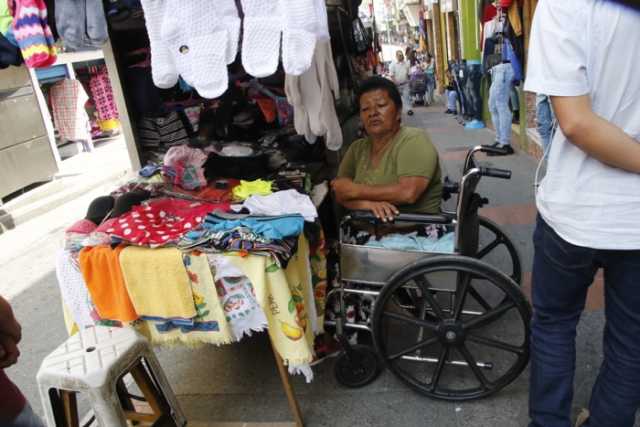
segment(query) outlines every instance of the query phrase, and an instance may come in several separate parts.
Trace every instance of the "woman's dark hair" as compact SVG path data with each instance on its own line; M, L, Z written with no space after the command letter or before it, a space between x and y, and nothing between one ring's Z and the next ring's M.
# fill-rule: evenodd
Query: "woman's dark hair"
M395 83L388 79L377 76L369 78L362 82L356 92L356 97L359 108L360 104L360 98L366 93L376 90L382 90L386 91L388 95L400 111L402 108L402 97Z

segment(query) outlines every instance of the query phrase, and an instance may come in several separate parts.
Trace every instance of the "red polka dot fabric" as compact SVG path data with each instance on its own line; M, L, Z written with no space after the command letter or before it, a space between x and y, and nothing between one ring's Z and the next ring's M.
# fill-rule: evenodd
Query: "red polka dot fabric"
M183 234L197 227L205 218L208 213L218 210L229 211L229 204L213 204L166 198L168 199L153 199L138 206L134 206L130 212L110 221L107 227L100 227L109 235L138 246L160 247L169 244L174 244L178 242Z

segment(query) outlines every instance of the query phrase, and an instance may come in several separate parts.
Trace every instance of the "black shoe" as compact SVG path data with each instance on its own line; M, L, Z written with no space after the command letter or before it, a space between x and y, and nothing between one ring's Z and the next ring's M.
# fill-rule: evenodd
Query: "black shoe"
M448 109L443 113L446 114L453 114L453 111Z
M487 156L505 156L514 154L514 151L511 145L505 145L501 146L495 147L501 150L498 154L498 152L491 152L487 153Z
M408 110L407 113L410 117L411 116L414 114L413 110Z
M499 148L502 146L498 143L500 142L498 142L497 141L492 144L483 145L485 146L483 147L494 148Z

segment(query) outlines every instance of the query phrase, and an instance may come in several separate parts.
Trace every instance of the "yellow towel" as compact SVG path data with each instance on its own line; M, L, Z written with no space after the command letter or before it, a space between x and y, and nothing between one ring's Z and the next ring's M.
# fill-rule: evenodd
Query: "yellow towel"
M165 322L145 321L146 330L141 331L155 344L163 344L180 343L193 348L203 344L213 344L217 345L228 344L234 341L230 327L227 321L217 293L212 272L206 255L195 252L183 254L183 258L189 278L197 313L192 326L173 326Z
M276 349L283 359L286 365L294 367L310 363L313 358L313 349L314 335L310 317L307 312L313 302L308 296L311 295L310 275L306 266L308 262L304 260L304 256L308 256L308 248L305 254L297 253L289 263L286 270L281 270L271 257L251 255L246 257L230 257L235 266L245 273L253 285L256 299L265 312L269 326L269 335ZM300 241L303 249L309 247L301 235Z
M197 315L194 303L194 299L188 275L182 260L182 255L180 251L174 248L151 249L131 246L124 249L120 255L120 263L125 284L134 307L139 315L166 318L193 318Z

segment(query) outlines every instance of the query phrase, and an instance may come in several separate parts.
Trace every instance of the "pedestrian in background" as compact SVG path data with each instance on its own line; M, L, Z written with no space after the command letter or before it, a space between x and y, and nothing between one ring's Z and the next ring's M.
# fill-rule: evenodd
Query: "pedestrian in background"
M635 1L619 2L600 0L540 0L536 10L530 42L526 91L549 94L560 127L551 144L547 172L537 194L538 219L534 237L535 250L533 270L532 298L534 310L531 339L530 427L570 427L576 359L576 327L584 309L588 290L598 269L604 270L605 311L606 321L603 341L604 359L592 391L589 409L581 413L576 425L592 427L633 427L640 403L640 237L640 78L637 71L640 66L640 8Z
M390 76L392 80L397 86L402 95L403 111L409 115L413 115L413 112L411 108L411 101L409 89L409 77L411 64L406 60L402 51L398 50L396 53L396 58L397 62L391 64L389 71L390 71Z
M553 131L555 119L551 104L551 101L547 95L541 94L536 94L536 123L538 132L542 140L544 153L546 153L551 143L551 139Z

